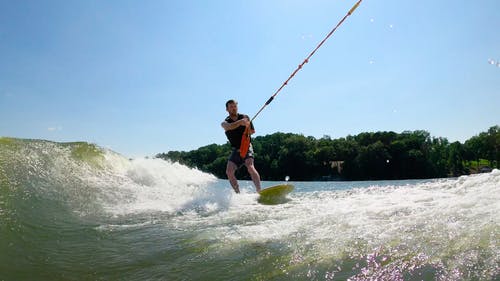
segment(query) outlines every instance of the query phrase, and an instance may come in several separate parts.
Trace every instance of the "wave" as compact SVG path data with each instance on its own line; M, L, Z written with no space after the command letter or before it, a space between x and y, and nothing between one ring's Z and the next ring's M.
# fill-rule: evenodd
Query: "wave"
M36 276L41 280L56 280L67 279L68 269L83 265L88 275L80 273L69 279L95 279L91 272L101 264L109 264L109 259L117 258L108 254L117 247L102 242L102 230L114 229L113 224L119 229L137 226L147 227L149 216L156 212L170 216L191 210L202 213L223 207L228 202L226 197L215 191L211 184L216 180L215 176L178 164L156 159L128 159L110 150L86 142L58 143L49 141L8 138L0 138L0 238L0 280L26 280Z
M116 215L151 210L167 212L175 212L185 208L196 207L196 202L201 204L206 201L224 199L217 197L215 192L211 192L209 185L217 179L213 176L179 164L156 159L142 159L130 160L112 151L85 142L69 143L57 143L48 141L0 138L0 177L3 194L15 191L25 195L35 195L65 203L72 210L83 214L96 212L108 212Z

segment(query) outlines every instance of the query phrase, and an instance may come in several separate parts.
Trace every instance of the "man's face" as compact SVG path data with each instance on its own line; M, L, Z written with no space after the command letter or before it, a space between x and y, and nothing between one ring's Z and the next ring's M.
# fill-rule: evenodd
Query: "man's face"
M231 115L236 115L238 111L237 103L229 103L226 108L227 112Z

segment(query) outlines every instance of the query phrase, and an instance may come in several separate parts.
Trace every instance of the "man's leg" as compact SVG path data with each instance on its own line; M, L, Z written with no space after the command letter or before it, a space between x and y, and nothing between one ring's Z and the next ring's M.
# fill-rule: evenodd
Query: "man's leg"
M236 193L240 193L238 184L237 180L235 176L235 172L237 169L237 165L231 161L228 161L227 164L226 170L226 174L232 187Z
M256 192L260 192L261 188L260 180L260 176L254 166L254 159L252 158L248 158L245 160L245 164L249 173L256 188Z

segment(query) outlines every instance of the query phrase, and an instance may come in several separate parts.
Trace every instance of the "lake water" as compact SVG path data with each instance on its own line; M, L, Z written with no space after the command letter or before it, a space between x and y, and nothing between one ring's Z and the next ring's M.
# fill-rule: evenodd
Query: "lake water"
M60 144L37 141L14 141L0 145L0 280L495 280L500 278L500 171L451 179L395 181L348 182L292 182L296 190L288 196L289 202L277 205L261 205L250 182L240 181L242 195L233 194L228 182L178 164L156 159L129 160L109 151L92 152L92 147ZM264 182L264 187L277 182Z

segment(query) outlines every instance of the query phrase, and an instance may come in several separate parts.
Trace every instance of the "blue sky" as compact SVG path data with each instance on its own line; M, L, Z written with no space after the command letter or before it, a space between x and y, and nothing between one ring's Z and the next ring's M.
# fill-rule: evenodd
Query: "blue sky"
M226 143L220 123L226 116L224 102L231 97L239 101L240 112L253 116L303 59L346 13L356 1L123 1L16 1L0 0L0 136L45 139L56 141L84 141L93 142L129 156L151 155L172 150L191 150L210 143ZM281 131L321 137L325 134L335 138L369 131L427 130L434 136L463 141L500 123L500 67L495 64L500 58L500 0L478 1L364 1L357 9L255 121L257 136Z

